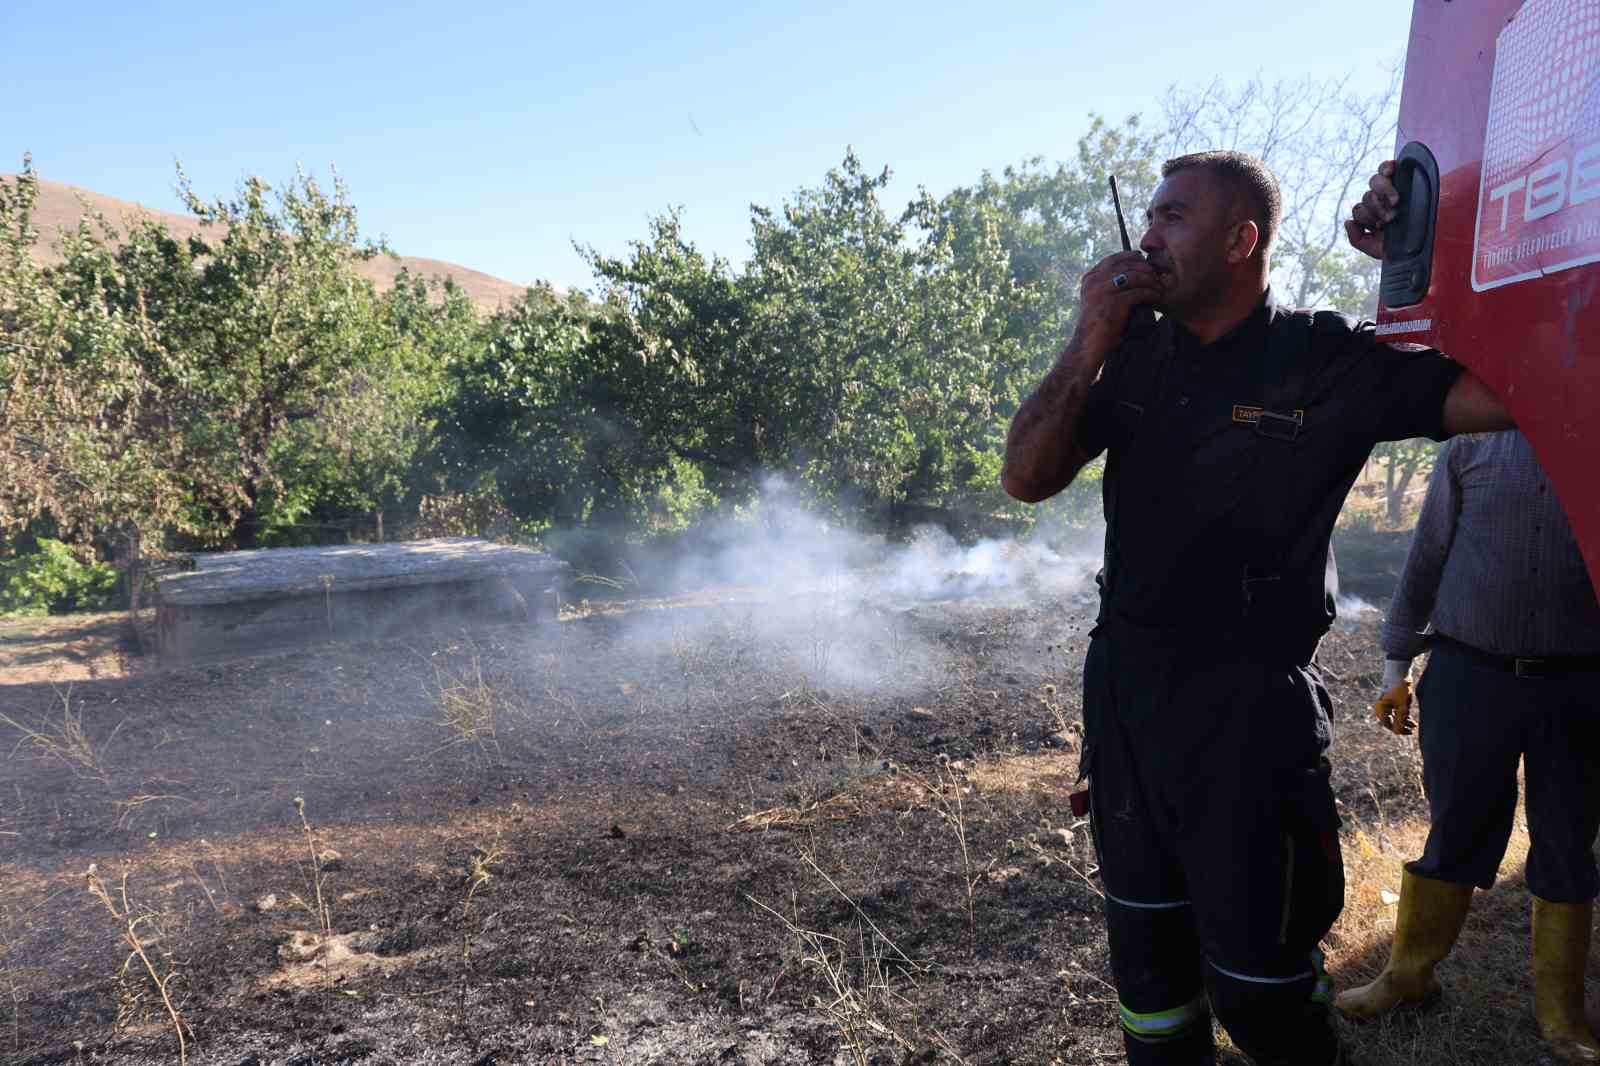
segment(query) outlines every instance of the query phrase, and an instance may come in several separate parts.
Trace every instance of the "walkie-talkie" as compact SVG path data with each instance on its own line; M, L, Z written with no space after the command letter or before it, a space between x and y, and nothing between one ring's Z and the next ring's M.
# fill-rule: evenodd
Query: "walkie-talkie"
M1122 210L1116 179L1114 175L1109 175L1109 183L1123 250L1132 251L1131 243L1125 222L1125 217Z
M1109 175L1109 184L1123 251L1133 251L1125 221L1115 176ZM1134 309L1129 320L1129 326L1139 332L1154 326L1155 321L1155 311L1149 304L1141 304Z

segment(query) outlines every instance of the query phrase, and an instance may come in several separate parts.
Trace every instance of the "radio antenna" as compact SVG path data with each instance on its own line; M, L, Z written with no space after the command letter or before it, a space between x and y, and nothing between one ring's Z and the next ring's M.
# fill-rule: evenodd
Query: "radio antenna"
M1109 175L1110 189L1119 229L1123 251L1131 251L1131 245L1120 201L1116 179L1114 175Z

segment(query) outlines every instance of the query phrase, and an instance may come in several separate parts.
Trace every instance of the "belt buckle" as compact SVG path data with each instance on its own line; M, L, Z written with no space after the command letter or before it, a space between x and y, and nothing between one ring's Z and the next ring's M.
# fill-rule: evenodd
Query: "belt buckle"
M1514 662L1514 676L1520 679L1535 679L1541 676L1538 668L1543 664L1543 660L1518 658Z

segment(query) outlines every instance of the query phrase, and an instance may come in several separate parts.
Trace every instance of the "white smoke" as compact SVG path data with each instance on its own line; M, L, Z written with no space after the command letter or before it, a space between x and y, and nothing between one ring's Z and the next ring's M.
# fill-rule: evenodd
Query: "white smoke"
M942 675L950 657L920 622L919 608L934 604L977 612L1046 607L1054 625L1067 613L1092 613L1101 548L1097 534L1085 533L1061 547L1042 538L984 539L966 546L938 527L920 527L903 543L845 527L806 505L788 484L770 480L756 504L698 527L670 554L642 555L637 562L641 574L678 590L655 610L635 612L628 623L628 642L636 648L703 648L712 656L734 657L742 643L746 661L782 664L812 684L832 690L892 693L922 688Z
M1337 622L1344 625L1352 625L1372 621L1381 616L1381 609L1363 598L1351 594L1345 595L1341 594L1336 601Z
M1043 598L1058 600L1092 600L1095 592L1093 579L1102 561L1098 551L1079 550L1066 555L1041 541L983 539L968 548L938 527L923 527L914 532L909 544L892 553L880 586L894 600L929 601L981 599L987 602L1015 604Z

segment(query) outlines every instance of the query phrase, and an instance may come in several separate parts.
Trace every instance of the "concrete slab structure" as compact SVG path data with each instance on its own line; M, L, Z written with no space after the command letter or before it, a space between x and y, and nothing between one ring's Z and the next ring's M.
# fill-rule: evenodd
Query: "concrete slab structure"
M568 570L567 564L535 550L470 538L447 538L388 544L365 544L195 554L192 567L165 574L156 583L158 643L162 665L180 666L335 640L374 639L436 624L467 620L536 621L554 618L556 588Z

